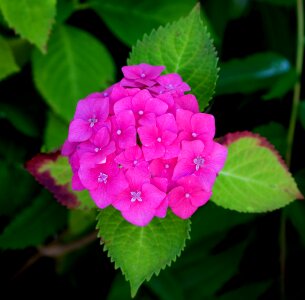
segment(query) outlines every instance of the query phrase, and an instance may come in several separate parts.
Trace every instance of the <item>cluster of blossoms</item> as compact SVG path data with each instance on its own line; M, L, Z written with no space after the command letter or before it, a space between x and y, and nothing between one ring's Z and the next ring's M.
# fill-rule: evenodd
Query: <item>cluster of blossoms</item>
M72 186L74 190L88 189L97 206L102 209L110 205L119 210L124 218L131 223L140 226L146 226L154 216L165 217L168 207L180 218L188 218L211 197L211 190L217 174L223 167L227 154L227 148L213 141L215 130L215 121L212 115L199 112L198 102L193 94L183 94L191 89L178 74L160 75L165 67L140 64L139 65L122 67L124 78L103 92L91 94L78 102L74 118L70 124L68 138L62 148L62 154L68 157L73 171Z

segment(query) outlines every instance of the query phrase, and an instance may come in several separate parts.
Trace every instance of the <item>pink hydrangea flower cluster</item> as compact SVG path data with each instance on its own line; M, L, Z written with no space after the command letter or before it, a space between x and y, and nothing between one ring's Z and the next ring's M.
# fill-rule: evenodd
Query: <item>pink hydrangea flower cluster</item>
M213 115L200 113L197 101L194 95L184 93L191 89L178 74L160 75L164 68L163 66L154 66L143 64L122 67L124 78L103 92L91 94L78 102L74 118L70 124L68 138L62 149L62 154L68 157L73 171L72 186L74 190L88 189L97 206L102 209L110 205L119 210L124 218L131 223L140 226L146 226L155 216L162 218L166 216L168 207L180 218L188 218L211 197L213 184L218 173L223 167L227 154L227 149L213 140L215 132L215 123Z

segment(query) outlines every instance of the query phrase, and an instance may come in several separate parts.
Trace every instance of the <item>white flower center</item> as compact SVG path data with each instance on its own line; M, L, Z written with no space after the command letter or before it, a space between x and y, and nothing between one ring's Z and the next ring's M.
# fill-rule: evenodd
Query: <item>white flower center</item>
M101 183L105 183L106 184L107 183L108 175L104 173L100 172L99 176L98 177L98 182Z
M143 72L140 76L142 77L140 78L145 78L146 76L147 75Z
M190 196L190 194L189 193L185 193L185 198L189 198Z
M117 135L121 135L122 131L119 129L116 131Z
M141 193L140 191L132 191L134 192L130 192L131 196L131 201L132 203L136 201L142 202Z
M175 87L171 84L168 84L167 87L170 91L171 90Z
M200 167L202 167L204 163L205 159L200 156L197 156L193 161L193 162L196 166L196 171L198 171Z
M161 137L158 137L157 139L157 143L158 141L159 143L162 141Z
M164 165L165 169L169 169L170 165L169 167L169 164L166 164Z
M134 160L133 163L135 166L138 162L138 160Z
M144 113L144 111L143 110L139 110L138 113L139 115L143 115Z
M95 124L96 122L97 124L98 120L95 116L93 117L88 119L89 124L90 122L90 127L92 128Z
M192 135L192 137L196 138L198 136L197 133L193 132Z

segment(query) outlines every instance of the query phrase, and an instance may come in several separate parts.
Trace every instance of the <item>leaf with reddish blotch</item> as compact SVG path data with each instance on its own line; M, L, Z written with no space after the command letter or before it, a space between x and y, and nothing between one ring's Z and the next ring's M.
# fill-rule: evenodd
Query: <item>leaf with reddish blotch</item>
M299 190L285 163L279 154L272 145L264 138L259 135L248 132L238 132L228 134L219 141L228 148L228 156L225 166L219 175L214 186L212 198L214 202L222 207L242 212L265 212L274 210L285 206L296 199L303 199L303 196Z
M74 192L71 187L72 171L69 163L67 158L61 155L59 151L52 153L42 153L37 155L26 163L26 169L34 176L36 180L52 193L59 203L69 208L95 207L95 206L88 192L89 191Z

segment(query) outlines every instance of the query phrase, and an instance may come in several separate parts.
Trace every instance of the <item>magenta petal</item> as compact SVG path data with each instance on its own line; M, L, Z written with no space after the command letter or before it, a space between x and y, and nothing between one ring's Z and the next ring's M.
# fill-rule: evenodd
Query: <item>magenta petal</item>
M199 114L194 114L191 119L191 125L194 133L195 132L201 134L205 137L209 139L213 139L215 134L215 121L214 116L210 115L211 114L197 113Z
M78 173L74 173L72 177L72 181L71 186L72 184L72 189L76 191L81 191L85 189L84 185L81 183Z
M168 109L168 105L164 102L156 98L152 98L152 99L146 102L145 110L149 112L152 112L159 116L160 115L164 114L167 110Z
M130 190L128 187L127 189L118 195L116 200L114 201L113 201L112 205L117 209L121 211L125 211L130 209L132 203L131 201L131 197Z
M145 207L141 206L141 204L137 203L136 204L132 206L129 210L122 212L122 216L128 221L133 224L139 226L146 226L152 219L154 217L155 211Z
M110 140L109 131L107 127L102 127L95 135L94 140L94 144L99 147L103 147L107 145L109 145L108 144Z
M69 133L68 138L69 142L80 142L88 140L91 137L92 133L92 129L88 121L85 121L81 119L74 119L70 124L69 129Z
M190 132L192 131L191 124L191 117L193 116L193 112L187 110L181 109L177 109L176 114L176 118L178 129L181 130Z
M142 73L142 70L140 66L125 66L121 68L125 78L130 79L135 79L139 78L141 73Z
M219 171L223 168L227 155L228 151L226 147L218 143L214 142L214 146L212 151L213 152L209 154L209 157L207 162L207 166L208 168L212 168L216 173L221 172Z
M89 191L92 198L98 207L101 209L105 208L111 204L113 199L112 198L106 191L106 187L104 186L99 186L99 188L92 190Z
M193 191L195 192L191 193L190 199L192 204L194 207L198 207L204 205L210 198L212 194L212 192L207 192L203 190L199 190L197 191Z
M158 131L157 127L153 126L144 126L138 128L138 133L140 137L141 143L145 146L149 146L153 144L154 144L158 137Z
M195 96L191 94L187 94L189 95L184 95L180 97L175 99L176 103L178 107L179 108L190 111L194 113L199 113L199 107L198 102Z
M131 103L131 98L129 97L125 97L127 98L124 98L118 101L114 104L114 110L115 114L117 114L122 111L129 110L133 109L132 108Z
M152 209L154 209L158 207L161 203L164 198L166 197L166 193L163 192L156 187L156 186L149 183L145 183L142 187L142 193L144 198L147 203L146 206L148 206Z
M177 161L177 164L174 169L173 176L173 180L176 180L184 176L190 175L194 173L195 171L195 165L191 162L189 162L189 160L184 159Z
M153 146L149 147L147 147L143 146L142 148L144 156L146 161L150 161L150 160L158 158L162 158L163 157L165 152L165 148L162 144L158 143L155 143Z

